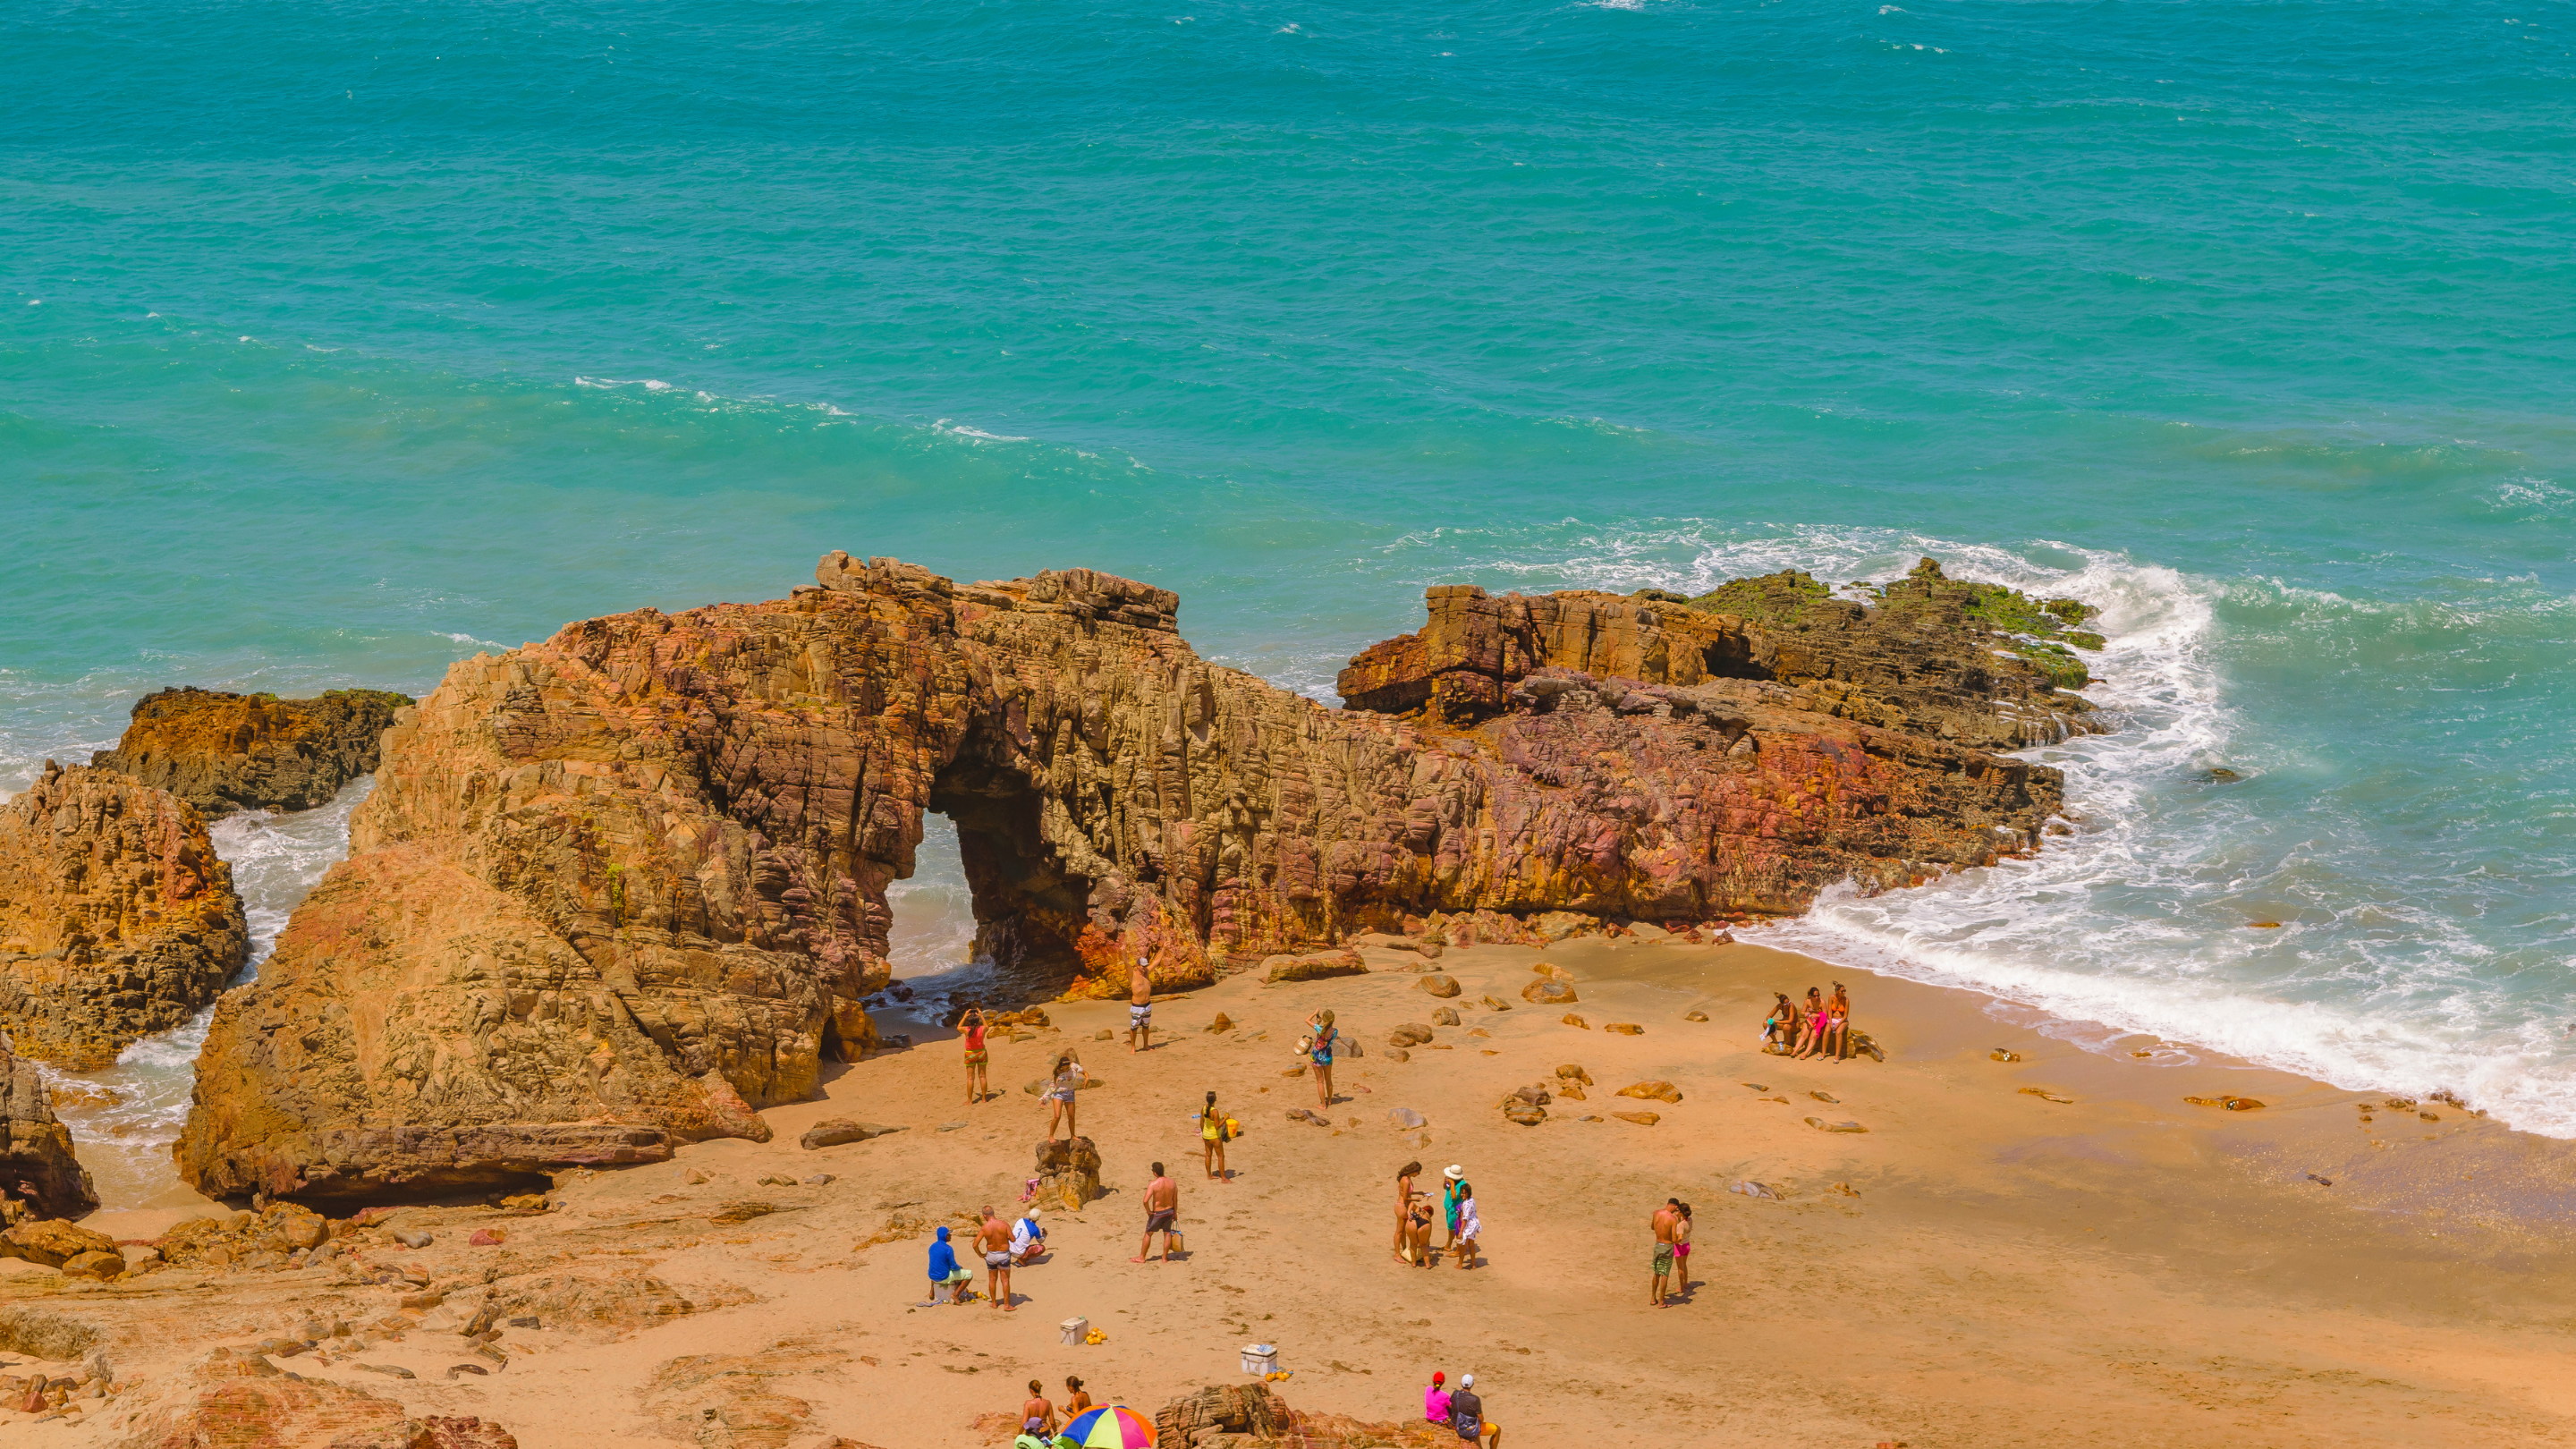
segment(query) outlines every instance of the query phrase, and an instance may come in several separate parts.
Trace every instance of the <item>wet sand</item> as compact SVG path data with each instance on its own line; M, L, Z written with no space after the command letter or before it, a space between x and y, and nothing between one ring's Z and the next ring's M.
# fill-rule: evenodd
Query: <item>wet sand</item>
M1379 1421L1415 1418L1429 1371L1471 1372L1514 1446L1828 1443L2265 1445L2576 1443L2576 1387L2561 1369L2576 1302L2567 1230L2576 1152L2434 1103L2401 1113L2366 1095L2139 1041L2100 1055L2067 1044L2064 1026L1963 993L1841 970L1885 1061L1788 1061L1754 1049L1769 992L1829 983L1839 968L1750 945L1693 947L1640 938L1450 951L1435 965L1464 988L1446 1004L1419 991L1411 953L1371 952L1372 975L1272 987L1250 973L1157 1005L1157 1049L1129 1055L1123 1002L1051 1004L1053 1029L992 1046L995 1100L969 1108L953 1037L838 1070L820 1101L769 1109L776 1141L701 1143L672 1163L567 1179L547 1217L507 1219L507 1250L462 1246L483 1208L413 1210L439 1245L383 1255L473 1283L502 1251L568 1272L644 1269L687 1293L699 1310L619 1337L563 1325L512 1334L506 1371L449 1380L461 1345L437 1319L362 1356L419 1372L411 1382L300 1357L298 1371L360 1385L426 1413L477 1414L509 1426L523 1446L708 1441L705 1398L673 1389L675 1365L721 1359L796 1407L748 1442L819 1447L836 1435L883 1449L996 1444L1029 1379L1082 1374L1098 1399L1150 1407L1205 1383L1239 1381L1240 1344L1277 1343L1291 1404ZM922 1308L925 1237L854 1249L895 1215L1015 1205L1046 1117L1024 1087L1069 1043L1104 1083L1081 1094L1082 1127L1104 1154L1106 1195L1077 1216L1051 1212L1053 1255L1016 1275L1019 1308ZM323 1301L372 1316L391 1308L394 1289L331 1286L322 1273L158 1274L114 1289L64 1290L49 1272L0 1277L0 1302L40 1293L118 1332L120 1362L167 1386L210 1344L251 1341ZM1408 1157L1467 1168L1487 1227L1479 1267L1414 1269L1391 1260L1392 1173ZM1363 1053L1338 1065L1330 1129L1286 1120L1317 1101L1292 1052L1301 1020L1328 1005ZM1697 1247L1681 1302L1650 1307L1648 1214L1669 1195L1694 1205ZM1136 1266L1142 1187L1157 1156L1181 1183L1186 1260ZM1245 1123L1230 1186L1202 1182L1193 1114L1208 1088ZM1598 1085L1533 1128L1504 1121L1499 1098L1579 1063ZM1520 998L1541 956L1572 974L1588 1029ZM838 1115L906 1126L871 1142L803 1152L798 1134ZM1462 1020L1398 1063L1386 1032L1450 1004ZM122 1237L157 1229L177 1204L91 1222ZM789 1210L720 1227L707 1214L752 1196ZM1060 1346L1057 1323L1080 1314L1108 1334L1102 1346ZM54 1423L51 1443L118 1443L120 1430ZM1621 1085L1670 1080L1680 1103L1618 1099ZM824 1188L758 1186L763 1174L837 1174ZM2256 1097L2263 1109L2231 1114L2184 1097ZM1396 1107L1429 1119L1418 1133L1388 1124ZM1776 1200L1729 1192L1745 1179L1770 1185ZM150 1402L153 1382L100 1420ZM1654 1127L1608 1115L1646 1108Z

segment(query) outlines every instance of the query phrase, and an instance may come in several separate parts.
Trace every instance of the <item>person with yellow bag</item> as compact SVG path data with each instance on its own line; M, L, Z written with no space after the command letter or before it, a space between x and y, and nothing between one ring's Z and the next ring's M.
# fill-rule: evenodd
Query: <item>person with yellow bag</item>
M1203 1143L1203 1160L1208 1178L1230 1184L1230 1175L1225 1162L1225 1145L1235 1133L1234 1123L1216 1105L1216 1092L1208 1091L1199 1120Z

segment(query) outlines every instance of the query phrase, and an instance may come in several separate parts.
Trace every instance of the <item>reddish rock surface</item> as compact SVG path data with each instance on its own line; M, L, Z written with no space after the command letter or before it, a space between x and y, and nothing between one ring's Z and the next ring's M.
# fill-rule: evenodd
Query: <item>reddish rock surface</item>
M183 1025L248 961L249 935L229 866L216 855L200 814L168 793L108 771L48 763L35 784L0 808L0 1024L18 1053L83 1071L104 1066L141 1036Z
M766 1134L754 1109L810 1094L823 1056L855 1053L860 1000L887 982L888 884L911 873L926 810L956 822L983 948L1051 990L1122 991L1126 962L1144 954L1164 987L1374 930L1481 940L1550 938L1606 916L1683 921L1798 910L1834 880L1890 885L2032 846L2058 795L2055 773L1938 737L1948 714L2001 719L1989 735L2080 717L2016 675L1903 680L1874 694L1839 675L1768 678L1787 645L1743 619L1600 594L1495 602L1474 591L1435 591L1432 628L1355 660L1360 697L1416 715L1333 709L1198 657L1179 635L1174 594L1083 569L963 586L911 565L832 554L788 600L588 620L509 654L468 659L388 733L376 791L352 819L352 855L301 909L257 986L225 999L208 1040L180 1166L201 1191L320 1195L493 1182L554 1163L636 1160L693 1137ZM1936 727L1931 735L1854 717L1902 694ZM1841 715L1819 711L1818 681L1843 689Z
M145 784L171 791L210 817L246 809L304 810L327 803L347 781L377 768L380 735L392 723L396 711L412 702L407 696L374 690L340 690L301 700L183 688L161 690L138 701L116 749L94 754L92 766L124 773Z
M77 1218L96 1208L98 1202L88 1173L77 1163L69 1131L56 1118L38 1067L0 1045L0 1205L0 1223L14 1223L26 1213L42 1219Z

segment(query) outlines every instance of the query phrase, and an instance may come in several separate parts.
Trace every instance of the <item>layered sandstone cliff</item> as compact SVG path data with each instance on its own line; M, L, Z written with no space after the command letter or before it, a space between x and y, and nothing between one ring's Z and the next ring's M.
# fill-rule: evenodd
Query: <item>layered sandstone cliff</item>
M1502 602L1435 596L1436 637L1380 646L1355 663L1371 701L1397 709L1447 699L1459 707L1410 716L1329 708L1198 656L1179 635L1174 594L1083 569L963 586L908 564L834 554L788 600L589 620L510 654L464 661L388 734L376 790L352 820L352 856L300 911L258 985L224 1000L208 1041L180 1165L202 1191L326 1195L497 1181L553 1163L657 1155L678 1139L766 1131L748 1109L810 1093L822 1056L865 1046L864 996L886 981L887 885L911 872L926 810L956 821L984 948L1054 982L1141 953L1167 985L1207 979L1216 954L1257 955L1439 912L1574 912L1675 920L1796 910L1846 876L1882 885L2032 847L2058 796L2054 771L1817 707L1827 696L1762 672L1781 646L1746 621L1597 594ZM2048 718L2041 696L1957 679L1949 707Z
M14 1055L0 1044L0 1201L13 1205L0 1212L0 1219L15 1221L22 1211L39 1219L74 1218L93 1210L98 1205L89 1174L76 1160L70 1134L54 1115L41 1074L34 1063Z
M162 690L139 699L116 749L95 753L92 764L172 792L211 817L248 809L305 810L327 803L346 782L377 768L380 736L410 697L377 690L335 690L307 700L227 693L188 687Z
M168 793L107 771L49 763L32 787L0 807L0 1024L19 1053L83 1070L106 1065L137 1038L179 1026L216 996L248 959L249 939L242 904L197 812Z

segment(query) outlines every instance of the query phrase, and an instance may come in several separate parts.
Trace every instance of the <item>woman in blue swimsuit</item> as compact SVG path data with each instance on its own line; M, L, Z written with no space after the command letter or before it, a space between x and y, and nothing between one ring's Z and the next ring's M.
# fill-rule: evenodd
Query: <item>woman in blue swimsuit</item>
M1307 1023L1310 1061L1319 1092L1319 1105L1328 1111L1333 1104L1331 1077L1334 1050L1338 1042L1338 1032L1334 1025L1334 1013L1326 1008L1317 1012Z

